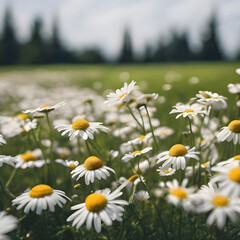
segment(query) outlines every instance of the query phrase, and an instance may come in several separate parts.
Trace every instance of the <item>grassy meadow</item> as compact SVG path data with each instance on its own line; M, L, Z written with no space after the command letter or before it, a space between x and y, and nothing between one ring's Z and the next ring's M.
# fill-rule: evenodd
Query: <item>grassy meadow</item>
M170 185L164 185L177 179L179 185L187 177L189 190L192 186L196 195L202 184L207 185L213 175L211 167L240 153L239 146L229 142L218 143L216 135L222 127L227 126L228 122L239 118L239 111L236 105L237 96L228 92L228 83L240 83L240 76L234 71L240 67L240 62L210 62L208 63L158 64L140 65L61 65L0 67L0 131L7 143L0 147L0 155L16 156L39 148L45 163L40 167L15 168L4 163L0 168L1 193L0 210L18 218L18 225L15 230L8 234L13 240L37 240L48 239L59 240L98 239L102 240L161 239L173 240L204 239L240 239L239 219L232 222L228 218L224 227L217 227L215 223L207 227L206 223L209 213L197 213L192 210L200 208L195 201L192 206L181 205L185 195L181 195L179 206L168 200ZM123 195L119 197L129 203L121 216L122 221L113 221L107 226L103 222L101 232L97 233L94 227L87 231L85 221L77 230L67 219L73 212L70 208L75 205L84 202L87 196L100 189L109 188L113 191L121 184L120 177L127 179L135 173L140 180L138 184L122 190ZM53 213L46 209L39 215L33 210L25 214L22 207L19 211L11 204L13 199L40 183L48 184L54 188L64 191L69 198L62 208L57 207ZM183 117L176 119L176 114L168 114L178 102L186 103L198 93L198 91L211 91L227 97L228 107L219 111L211 111L208 122L204 122L204 117L198 115L199 122ZM129 83L134 79L142 93L159 93L158 100L146 104L150 114L142 114L130 102L118 108L106 107L103 103L109 93L121 88L125 81ZM100 157L104 165L114 169L116 174L111 173L106 179L95 179L94 183L86 184L83 177L78 180L72 179L70 174L71 170L67 167L55 162L61 155L62 147L70 151L61 159L78 161L80 165L90 156L94 155ZM161 164L156 164L157 155L177 143L192 147L196 146L200 160L189 159L186 170L178 168L175 174L167 176L159 176L157 170ZM100 122L111 130L107 133L94 134L94 139L83 140L79 135L71 142L68 135L62 136L56 128L60 120L65 124L74 122L77 115L92 122ZM12 121L19 112L32 108L43 107L49 101L59 101L50 104L66 101L66 108L39 112L43 115L39 118L30 113L31 122L36 119L37 126L16 134ZM154 136L153 132L160 126L167 126L175 131L167 137ZM122 160L125 155L132 151L132 156L147 147L152 147L151 152L135 157L128 162ZM138 144L123 145L147 133L152 134L149 141ZM206 145L201 146L203 139L202 128L208 129L212 135ZM144 160L148 162L148 166L141 170L140 165ZM119 151L117 156L112 155L111 150ZM25 118L17 128L26 124ZM208 168L199 164L210 164ZM128 112L130 108L135 118ZM145 192L141 197L139 191ZM5 134L4 128L9 128ZM130 130L124 128L130 126Z

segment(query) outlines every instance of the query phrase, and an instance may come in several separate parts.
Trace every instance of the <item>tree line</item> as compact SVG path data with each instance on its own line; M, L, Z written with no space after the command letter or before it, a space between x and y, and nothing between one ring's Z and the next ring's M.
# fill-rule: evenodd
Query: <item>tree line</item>
M98 48L92 48L79 51L71 51L62 43L57 22L55 19L49 38L44 38L42 33L43 25L42 21L39 17L34 20L32 25L29 39L26 42L22 43L17 38L13 21L11 10L7 8L4 16L2 30L0 37L0 65L27 64L40 64L63 63L104 63L109 62ZM198 52L193 52L190 48L187 33L177 34L173 32L171 40L166 43L160 39L157 46L149 45L146 46L144 54L141 58L136 58L133 49L130 32L127 28L123 35L123 43L119 55L114 62L123 63L148 62L162 62L202 60L203 61L213 61L224 60L225 58L220 47L216 29L217 25L216 17L212 17L208 27L208 31L202 42L202 49Z

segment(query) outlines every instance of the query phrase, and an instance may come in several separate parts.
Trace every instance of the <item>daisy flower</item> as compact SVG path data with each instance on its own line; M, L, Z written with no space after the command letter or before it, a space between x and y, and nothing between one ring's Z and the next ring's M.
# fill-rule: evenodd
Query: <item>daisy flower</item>
M0 168L3 164L4 163L10 165L14 167L14 165L16 162L16 158L14 157L4 155L0 155Z
M147 160L144 161L139 163L140 164L135 164L133 171L135 174L140 173L144 173L149 167L149 161Z
M227 103L226 100L227 98L216 93L213 93L209 91L200 91L198 92L200 93L196 94L197 102L200 102L198 103L203 104L208 106L212 106L215 110L219 110L224 109L227 107Z
M70 154L71 153L69 149L64 147L60 147L56 149L56 153L58 154L61 159L63 159L67 158Z
M186 117L188 117L190 119L199 115L203 116L205 113L205 115L207 114L206 110L202 110L202 107L197 104L191 104L193 105L186 104L188 105L180 104L173 107L174 109L170 113L170 114L177 113L179 114L176 116L176 120L177 119L182 116L185 118Z
M240 202L239 198L232 198L228 196L228 195L224 193L219 191L220 190L216 188L216 186L209 182L209 186L202 186L198 193L196 195L196 199L198 208L198 212L202 213L203 212L207 212L211 211L210 215L208 216L207 223L208 226L213 225L215 221L219 229L221 229L225 226L226 220L228 216L232 222L236 222L237 219L240 212Z
M68 133L68 135L71 142L78 134L82 139L87 140L88 138L93 139L95 138L93 136L95 132L98 132L98 129L102 131L107 133L109 129L104 126L102 126L102 123L98 122L88 122L87 120L83 119L77 119L70 125L59 125L54 128L57 129L58 132L63 131L61 135L63 136L64 135Z
M139 191L134 195L134 199L139 201L143 202L149 199L150 197L148 192L143 190L140 191Z
M41 159L42 157L41 151L40 149L36 149L33 151L28 151L22 154L16 156L16 168L23 168L21 169L36 167L42 167L46 162L45 160ZM49 163L49 160L47 160L47 163Z
M34 109L30 109L22 112L25 113L30 113L32 114L38 112L49 112L63 106L64 104L65 106L65 102L62 102L58 103L54 105L47 105L47 104L41 107L36 108Z
M120 89L117 89L115 93L111 93L107 95L107 100L103 103L107 104L111 104L110 105L114 104L118 104L127 103L130 101L130 93L134 90L139 88L136 85L135 87L136 82L134 81L133 81L128 85L125 81L124 85L125 86Z
M31 211L35 211L36 209L36 214L40 215L43 209L44 210L45 210L49 208L51 212L55 212L55 207L57 204L60 208L61 207L66 203L66 199L71 200L67 197L63 191L53 189L53 188L48 185L43 184L39 184L34 187L30 190L25 191L25 192L12 201L13 206L18 204L17 209L18 210L24 207L24 213L28 213L31 209Z
M8 143L6 141L0 133L0 146L3 146L1 145Z
M152 137L152 133L148 133L145 135L141 135L137 138L133 140L128 142L128 144L132 144L136 145L139 144L147 144L148 140Z
M111 168L103 165L103 162L98 157L94 156L90 156L85 160L84 164L81 165L77 167L72 171L71 170L72 178L78 177L75 179L77 180L81 178L81 177L85 176L85 182L88 186L90 182L93 183L95 178L102 179L106 179L107 176L110 176L110 173L107 171L110 171L114 173L115 175L115 171Z
M236 161L238 161L239 164L240 162L240 155L237 155L233 157L228 159L229 160L219 162L217 165L217 166L221 167L227 164L230 164Z
M174 174L175 174L176 169L169 168L167 169L163 167L160 167L156 170L158 171L160 176L170 176Z
M67 160L57 159L55 162L63 165L64 166L69 168L73 170L74 169L79 165L79 162L77 161L71 160Z
M231 94L240 94L240 83L234 84L230 83L229 85L228 83L228 89Z
M175 178L171 183L170 181L166 182L166 184L168 193L169 193L167 197L168 202L176 206L181 206L187 211L192 210L193 208L193 204L192 197L193 193L195 190L195 188L187 188L188 180L186 179L183 180L181 186Z
M212 171L219 173L213 177L212 180L214 182L218 182L220 190L227 195L236 196L240 197L240 168L239 161L234 161L233 163L225 165L224 164L224 167L215 166L217 167L212 167Z
M113 221L117 220L118 221L122 221L122 217L124 210L121 205L128 205L127 201L121 200L115 200L123 194L118 189L111 193L109 189L106 189L101 191L97 191L87 196L84 203L79 204L72 207L71 206L71 210L78 210L70 216L69 216L67 220L68 222L73 221L72 226L78 229L86 222L86 226L87 230L90 230L93 223L96 232L101 233L101 221L103 221L107 226L111 226Z
M159 154L158 156L159 160L158 159L157 164L161 162L165 161L161 167L168 168L172 165L172 169L173 168L178 170L180 167L183 171L185 169L186 165L186 159L188 159L192 158L196 160L199 160L199 157L196 155L201 153L195 151L195 147L194 147L189 150L189 147L181 144L176 144L172 146L169 151L165 151Z
M163 126L161 127L160 127L154 130L154 134L155 136L160 138L161 139L166 139L166 138L174 133L174 130L168 127L164 126Z
M218 133L217 137L220 142L226 141L229 142L232 140L235 145L238 144L240 144L240 120L232 120L227 127L223 127L219 133Z
M136 151L128 154L124 154L126 155L121 159L125 162L127 162L132 159L138 157L136 156L140 156L152 150L152 147L147 147L141 150Z
M7 240L11 239L7 236L5 234L17 228L18 221L17 218L11 215L7 215L7 213L3 211L1 212L0 213L0 239L3 240Z

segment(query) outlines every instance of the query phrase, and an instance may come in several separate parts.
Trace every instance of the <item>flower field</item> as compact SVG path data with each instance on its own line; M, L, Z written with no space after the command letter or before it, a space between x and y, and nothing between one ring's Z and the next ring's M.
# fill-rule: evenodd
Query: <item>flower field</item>
M162 65L59 66L4 68L0 68L0 195L0 239L64 240L85 239L170 239L240 239L240 233L240 102L240 72L238 63L223 63L197 64Z

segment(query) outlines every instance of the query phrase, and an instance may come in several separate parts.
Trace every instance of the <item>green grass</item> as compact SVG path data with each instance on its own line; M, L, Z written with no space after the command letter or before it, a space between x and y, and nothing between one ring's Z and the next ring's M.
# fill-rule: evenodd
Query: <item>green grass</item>
M97 91L101 94L107 89L116 89L122 87L123 83L119 77L122 72L129 72L129 77L128 81L135 80L142 90L146 93L155 92L166 97L167 101L159 107L158 116L163 123L169 121L162 113L168 113L177 102L186 102L200 90L206 90L216 92L229 98L228 103L232 103L235 97L228 93L227 85L230 83L236 83L240 81L240 76L236 74L235 70L240 66L240 62L205 62L203 63L191 63L136 65L54 65L32 66L25 66L3 67L0 68L0 80L6 76L16 80L20 78L29 81L37 81L46 84L47 79L47 86L53 87L63 82L75 85L81 87L88 87L93 88L93 83L97 81L102 83L100 87ZM167 92L162 90L162 86L166 83L165 77L168 73L173 72L178 75L176 81L172 82L172 90ZM189 77L198 77L200 81L198 84L189 84ZM146 85L146 90L141 88L142 84Z

